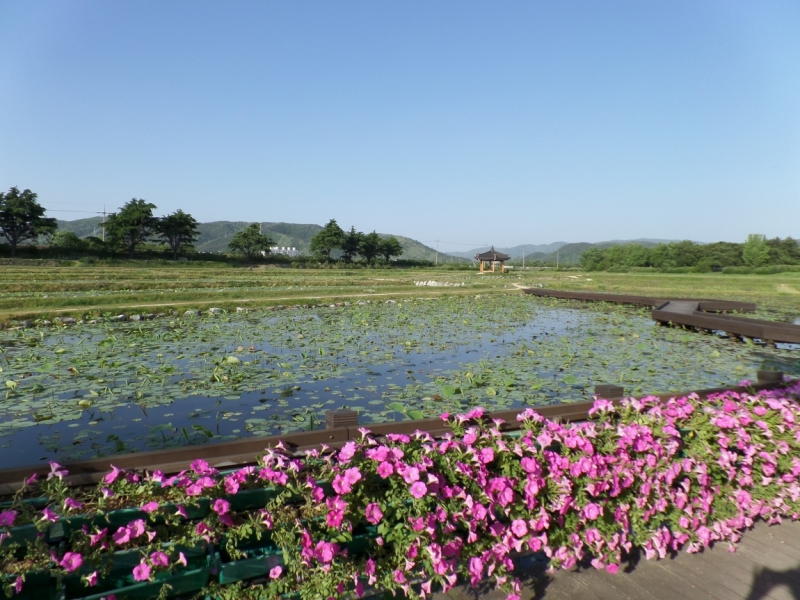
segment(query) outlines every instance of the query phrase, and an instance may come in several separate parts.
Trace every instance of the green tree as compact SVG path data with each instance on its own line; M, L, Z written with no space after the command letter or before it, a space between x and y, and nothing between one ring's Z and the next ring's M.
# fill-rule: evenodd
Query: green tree
M155 230L157 234L172 251L174 259L177 260L179 252L185 248L190 247L196 242L199 235L198 227L199 223L189 214L179 209L174 213L163 217L157 220L155 226Z
M0 193L0 235L6 238L10 246L11 256L15 256L17 245L23 241L34 240L40 236L53 234L57 228L56 219L44 217L45 209L37 202L37 195L27 188L21 193L17 187L11 187L7 193Z
M63 230L59 230L51 237L49 245L52 248L56 248L73 252L84 250L87 245L85 241L79 238L77 234L71 231Z
M379 256L382 239L374 230L373 232L362 236L359 247L359 252L368 264L372 264L375 259Z
M378 252L384 259L387 264L389 263L392 257L401 256L404 252L401 243L393 236L389 236L389 237L382 239L379 246Z
M322 230L317 233L312 239L310 243L310 248L312 252L322 259L329 261L331 260L331 251L342 248L346 234L337 223L335 219L331 219Z
M153 210L158 207L141 199L134 198L119 209L119 212L110 214L106 222L106 230L108 241L111 246L127 249L129 258L134 258L136 246L150 239L157 221L153 214Z
M763 266L769 263L770 257L770 249L766 241L766 237L761 234L749 234L747 240L743 246L742 257L745 264L752 267L756 267Z
M345 233L341 247L342 251L342 256L346 263L352 262L354 256L358 254L360 250L362 241L364 234L355 230L354 226L351 226L351 230L349 232Z
M233 252L244 254L248 262L261 251L268 253L273 242L268 236L261 234L259 223L252 223L246 228L235 233L232 238L229 247Z
M770 250L770 262L774 264L789 265L800 263L800 244L790 236L784 239L776 238L767 240L766 242Z
M579 260L580 268L586 271L593 271L598 270L605 257L604 251L596 247L590 247L580 255Z

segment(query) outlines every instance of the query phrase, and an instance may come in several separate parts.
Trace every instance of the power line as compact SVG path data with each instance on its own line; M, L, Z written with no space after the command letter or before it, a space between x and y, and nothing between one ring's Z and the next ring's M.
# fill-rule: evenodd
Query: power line
M79 213L96 214L100 215L105 214L101 211L86 211L76 210L56 209L45 209L49 212L64 212Z

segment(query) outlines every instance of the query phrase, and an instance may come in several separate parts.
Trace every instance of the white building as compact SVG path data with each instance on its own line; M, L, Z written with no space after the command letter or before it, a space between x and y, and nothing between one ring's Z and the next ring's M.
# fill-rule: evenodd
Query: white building
M280 247L276 246L270 248L270 254L278 254L285 255L291 257L296 257L299 253L295 247ZM266 256L266 252L262 251L262 255Z

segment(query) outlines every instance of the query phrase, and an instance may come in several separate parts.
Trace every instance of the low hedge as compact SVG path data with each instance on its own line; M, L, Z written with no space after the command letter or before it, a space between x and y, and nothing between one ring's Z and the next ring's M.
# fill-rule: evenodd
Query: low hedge
M800 514L800 409L800 382L779 390L745 394L726 392L701 401L696 395L661 402L656 397L624 400L620 406L597 399L588 422L566 424L547 420L530 408L520 415L521 431L504 434L501 421L488 421L480 408L458 416L442 415L454 432L437 441L425 433L375 438L364 428L360 440L297 458L278 449L266 451L255 466L222 473L197 459L188 470L170 478L159 472L132 473L114 468L96 488L71 490L64 484L65 469L53 462L51 474L42 481L29 480L23 491L0 509L0 572L8 597L25 592L27 581L49 576L50 587L62 587L68 599L121 585L184 581L188 573L203 572L198 594L221 598L276 598L286 594L315 599L362 594L366 586L424 597L464 580L474 585L489 577L514 600L519 598L520 584L513 576L513 556L536 551L548 556L552 568L568 568L580 562L614 573L636 548L652 559L681 550L696 552L718 541L734 546L744 531L760 518L772 523ZM247 571L248 560L258 561L262 571ZM163 584L145 589L176 594ZM205 551L210 571L197 563ZM124 568L128 580L120 584L119 571Z

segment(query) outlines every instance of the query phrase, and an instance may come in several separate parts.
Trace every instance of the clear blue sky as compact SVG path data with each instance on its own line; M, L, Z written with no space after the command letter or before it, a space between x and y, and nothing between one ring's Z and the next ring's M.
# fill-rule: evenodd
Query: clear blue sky
M0 187L32 188L49 209L92 211L118 207L134 196L156 203L159 215L182 207L200 220L280 221L322 224L334 216L342 226L473 245L648 238L742 241L748 233L800 237L800 1L677 1L329 2L0 1ZM81 218L89 214L52 212L60 218ZM442 243L442 249L463 250L468 247Z

